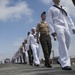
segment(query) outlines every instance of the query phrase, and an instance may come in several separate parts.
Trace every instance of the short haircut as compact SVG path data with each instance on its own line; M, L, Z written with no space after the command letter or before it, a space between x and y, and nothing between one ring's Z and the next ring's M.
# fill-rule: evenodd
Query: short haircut
M44 13L46 16L46 14L45 10L43 13L42 11L41 17Z

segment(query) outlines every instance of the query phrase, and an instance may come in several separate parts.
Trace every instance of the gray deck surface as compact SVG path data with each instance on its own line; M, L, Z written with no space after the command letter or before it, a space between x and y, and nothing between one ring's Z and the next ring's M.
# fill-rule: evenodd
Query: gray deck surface
M54 67L52 68L47 68L43 66L43 64L40 65L40 67L31 66L23 64L3 64L5 65L0 65L0 75L75 75L75 67L73 64L72 66L73 70L71 71L65 71L61 70L61 67L60 66L56 64L52 65Z

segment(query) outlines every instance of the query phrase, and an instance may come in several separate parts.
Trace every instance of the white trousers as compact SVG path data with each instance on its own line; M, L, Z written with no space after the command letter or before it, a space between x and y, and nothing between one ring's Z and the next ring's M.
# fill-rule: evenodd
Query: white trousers
M39 49L39 45L37 44L38 45L32 44L31 45L31 46L33 54L33 62L36 64L40 64L39 56L40 50Z
M25 51L25 60L28 64L29 62L28 53L29 52Z
M68 66L72 66L71 65L70 59L68 51L70 46L70 41L71 41L70 37L70 33L69 30L65 29L58 29L60 30L56 30L58 40L59 44L59 48L58 46L59 52L59 57L58 61L59 61L62 67Z

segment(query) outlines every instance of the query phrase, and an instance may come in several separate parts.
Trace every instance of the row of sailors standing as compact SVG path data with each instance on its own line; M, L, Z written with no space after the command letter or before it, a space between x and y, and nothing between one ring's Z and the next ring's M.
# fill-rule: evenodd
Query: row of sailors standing
M14 55L12 59L12 62L14 63L23 64L21 63L27 64L28 62L28 54L26 48L27 42L26 38L23 43L22 44L22 45L19 49Z
M31 65L35 64L33 65L38 66L40 65L39 55L40 51L39 44L37 42L36 33L36 29L34 26L31 30L32 33L30 35L30 32L28 32L28 35L27 39L25 39L23 43L22 44L22 45L19 49L15 54L13 58L16 64L17 63L22 63L27 64L27 63Z

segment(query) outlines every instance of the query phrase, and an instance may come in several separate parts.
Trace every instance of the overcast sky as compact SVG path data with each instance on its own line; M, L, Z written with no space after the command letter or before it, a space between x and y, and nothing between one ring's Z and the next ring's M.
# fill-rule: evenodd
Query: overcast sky
M11 58L13 55L19 48L24 40L27 36L27 32L31 30L32 27L36 27L37 23L41 21L40 16L43 11L49 12L48 11L48 10L53 3L52 0L0 0L0 60L7 58ZM71 0L61 0L61 3L62 5L67 7L68 11L74 22L75 24L75 8L72 3ZM75 34L74 36L71 32L72 41L69 53L70 53L70 56L74 56L75 54ZM58 44L57 40L55 43L53 39L52 39L53 48L52 49L54 50L55 54L55 56L58 56ZM42 57L41 54L40 57Z

